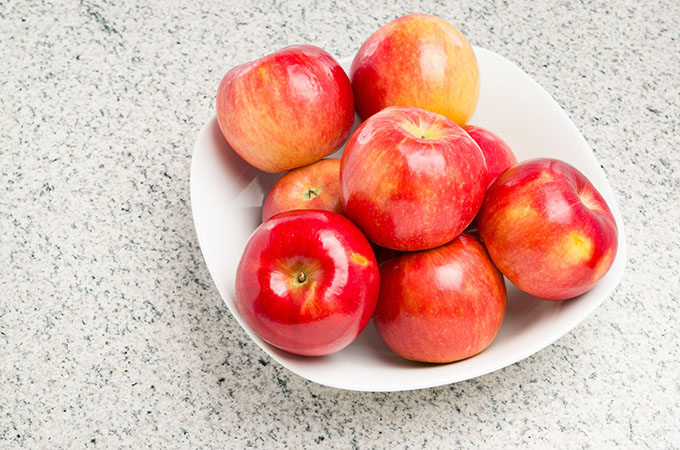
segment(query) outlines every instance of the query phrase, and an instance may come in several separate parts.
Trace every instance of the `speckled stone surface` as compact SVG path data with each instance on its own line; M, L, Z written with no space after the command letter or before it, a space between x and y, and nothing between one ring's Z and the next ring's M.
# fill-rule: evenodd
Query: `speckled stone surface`
M434 1L309 2L147 1L84 0L67 2L0 1L0 448L513 448L678 448L680 444L680 270L680 4L676 1ZM341 391L313 384L281 368L252 343L228 312L210 279L194 234L189 201L189 170L193 143L201 126L213 115L215 90L223 73L232 66L292 43L314 43L338 57L352 56L371 31L399 15L413 11L434 13L456 24L473 43L510 58L540 83L564 108L591 145L608 176L625 218L629 258L622 283L594 314L553 345L516 364L473 380L420 391L378 394Z

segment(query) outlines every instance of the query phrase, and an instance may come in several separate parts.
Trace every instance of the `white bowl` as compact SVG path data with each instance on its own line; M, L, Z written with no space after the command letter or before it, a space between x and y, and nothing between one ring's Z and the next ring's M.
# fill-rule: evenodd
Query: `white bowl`
M613 290L621 280L626 258L626 249L622 217L604 173L589 146L566 114L548 93L512 62L488 50L475 48L482 80L479 104L470 123L486 127L501 136L513 149L519 160L542 156L561 159L573 165L583 172L605 198L616 220L619 231L618 253L611 269L595 288L577 298L562 302L551 302L536 299L508 284L508 309L502 328L493 343L479 355L462 361L441 365L421 364L405 360L392 353L381 340L371 323L351 346L326 357L301 357L284 352L262 341L244 322L235 307L234 277L243 248L252 231L259 225L263 198L279 176L261 172L248 165L230 148L221 134L215 117L208 121L200 132L195 145L191 169L191 204L196 231L205 261L218 290L234 317L255 342L276 361L291 371L316 383L339 388L363 391L396 391L423 388L453 383L486 374L521 360L554 342L588 316ZM345 59L340 62L347 71L352 60ZM332 155L339 158L341 150Z

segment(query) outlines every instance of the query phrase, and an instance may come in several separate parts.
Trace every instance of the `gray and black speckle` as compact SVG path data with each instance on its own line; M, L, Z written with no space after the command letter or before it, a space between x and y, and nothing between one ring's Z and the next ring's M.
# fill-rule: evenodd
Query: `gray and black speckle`
M0 448L86 447L293 448L673 448L680 440L679 328L680 182L680 5L677 1L623 2L472 1L284 2L83 1L61 2L0 2L0 342ZM311 383L281 368L253 344L227 311L206 270L193 229L189 200L189 170L193 143L202 125L213 115L215 91L223 74L231 67L293 43L313 43L339 58L351 56L377 27L412 10L437 14L457 25L473 43L508 57L538 81L565 109L594 150L613 187L624 217L629 259L622 284L591 317L552 346L503 370L461 383L418 391L387 394L338 391Z

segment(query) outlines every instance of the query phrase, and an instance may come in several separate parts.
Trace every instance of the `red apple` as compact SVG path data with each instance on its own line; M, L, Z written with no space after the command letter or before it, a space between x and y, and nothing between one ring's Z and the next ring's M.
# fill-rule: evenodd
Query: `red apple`
M218 123L223 134L230 145L242 158L255 167L266 172L280 172L312 163L333 152L342 146L351 132L354 118L354 105L352 91L348 76L332 56L321 49L310 45L289 46L279 51L246 64L235 67L226 73L219 86L216 102Z
M487 168L488 181L489 185L497 177L510 167L517 163L517 159L509 145L496 134L482 127L473 125L463 125L462 127L478 145L484 155Z
M236 305L244 320L257 335L274 346L295 354L313 356L330 354L347 346L362 332L374 312L379 290L379 273L377 263L369 242L352 222L340 214L318 210L296 210L282 213L263 223L254 231L247 244L236 272Z
M281 177L268 193L263 205L262 220L265 221L271 217L282 212L298 209L318 209L332 211L338 213L343 212L340 196L340 182L339 178L340 164L340 159L332 158L321 160L306 166L292 170Z
M486 169L482 153L477 145L463 129L443 116L417 108L407 107L389 107L374 115L364 122L349 139L342 156L340 173L342 201L346 216L355 222L372 242L384 247L405 251L423 250L441 245L455 238L472 221L481 205L486 187Z
M391 350L405 358L417 361L439 363L450 362L470 357L482 351L493 341L501 326L506 311L506 291L503 276L493 264L482 244L465 232L448 244L431 250L406 254L386 261L380 268L381 281L380 296L374 317L374 323L379 334Z
M549 300L562 300L577 296L591 289L605 274L612 264L617 250L617 227L614 218L602 196L582 173L567 163L555 159L539 158L519 163L501 175L489 188L483 205L477 218L479 232L493 261L503 274L520 289L536 297Z
M363 120L388 106L414 106L441 114L459 124L465 124L475 111L480 92L479 71L475 53L463 34L443 19L428 14L411 14L399 18L380 28L365 41L352 62L350 73L358 113Z

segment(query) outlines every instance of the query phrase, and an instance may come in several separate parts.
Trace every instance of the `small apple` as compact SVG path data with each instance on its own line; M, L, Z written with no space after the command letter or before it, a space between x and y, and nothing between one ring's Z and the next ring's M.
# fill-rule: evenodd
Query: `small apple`
M277 181L267 195L263 205L262 220L265 221L271 217L282 212L298 209L318 209L332 211L338 213L343 212L340 196L340 181L339 177L340 165L340 159L334 158L321 160L306 166L289 171Z
M463 125L462 127L479 146L484 155L487 168L488 184L490 184L503 172L517 163L517 159L509 145L497 135L489 130L479 126L471 125Z
M269 55L231 69L223 78L218 89L216 102L218 122L223 135L233 149L247 162L258 169L268 172L281 172L312 163L333 152L342 146L350 134L354 119L354 105L352 89L348 76L333 57L318 47L307 45L298 45L285 48Z
M473 219L482 203L486 185L486 166L480 149L464 130L444 116L413 107L388 107L368 119L353 133L345 147L340 167L341 195L345 215L355 222L372 242L383 247L404 251L422 250L439 246L455 238Z
M380 269L381 279L380 295L374 316L374 323L379 334L391 350L403 357L411 360L436 363L452 362L473 356L488 347L498 333L505 315L506 305L506 290L503 277L491 261L484 247L477 239L463 233L449 243L435 249L405 254L391 259L382 264Z
M387 106L414 106L441 114L460 125L466 123L475 111L479 96L480 88L478 63L472 47L461 32L441 18L425 14L410 14L398 18L379 29L365 41L352 62L350 75L358 113L364 120Z
M563 300L577 296L591 289L608 271L616 256L618 231L615 220L604 199L586 177L577 169L563 161L547 158L537 158L519 163L502 174L489 188L483 205L476 219L480 235L493 261L503 274L520 289L538 298L549 300Z
M244 320L257 335L267 342L283 350L300 355L315 356L330 354L343 348L355 340L371 319L379 294L379 273L377 263L370 244L358 228L344 216L333 212L317 210L295 210L279 214L259 226L251 236L242 255L236 274L236 305Z

